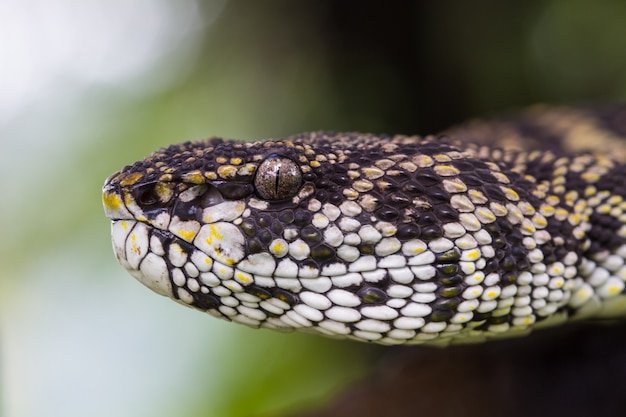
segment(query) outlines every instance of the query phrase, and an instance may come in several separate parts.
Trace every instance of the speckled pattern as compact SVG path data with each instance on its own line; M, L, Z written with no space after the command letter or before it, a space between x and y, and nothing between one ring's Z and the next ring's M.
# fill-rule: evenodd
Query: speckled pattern
M314 132L284 139L245 143L212 139L175 145L160 150L107 178L103 191L104 212L111 219L113 248L119 263L151 290L214 316L254 327L304 331L383 344L446 344L525 334L534 328L579 318L620 316L626 314L626 182L626 109L617 105L592 109L535 107L512 117L467 123L438 136L384 136L354 133Z

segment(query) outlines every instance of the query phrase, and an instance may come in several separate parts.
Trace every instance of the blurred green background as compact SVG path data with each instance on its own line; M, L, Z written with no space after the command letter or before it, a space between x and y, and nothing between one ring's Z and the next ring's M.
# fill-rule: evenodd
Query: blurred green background
M0 0L0 257L0 409L6 416L270 416L287 414L325 403L338 389L367 374L382 352L371 346L307 336L254 330L206 317L149 292L117 265L110 248L109 225L102 212L99 190L106 176L163 145L215 135L244 140L284 136L308 130L353 130L394 133L432 133L465 119L537 103L583 103L626 99L626 2L620 1L555 0L514 2L491 0L434 2L191 0L32 1Z

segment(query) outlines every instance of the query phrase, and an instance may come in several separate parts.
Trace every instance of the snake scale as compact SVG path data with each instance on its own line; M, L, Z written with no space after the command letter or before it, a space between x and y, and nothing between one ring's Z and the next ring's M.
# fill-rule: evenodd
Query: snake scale
M388 345L429 343L442 345L526 334L535 328L559 324L573 319L614 317L626 314L626 106L612 105L592 108L536 106L511 116L469 122L435 136L390 136L354 133L314 132L281 139L245 143L214 138L166 147L108 177L102 190L106 216L111 220L113 248L118 261L130 274L155 292L216 317L250 326L282 330L296 330Z

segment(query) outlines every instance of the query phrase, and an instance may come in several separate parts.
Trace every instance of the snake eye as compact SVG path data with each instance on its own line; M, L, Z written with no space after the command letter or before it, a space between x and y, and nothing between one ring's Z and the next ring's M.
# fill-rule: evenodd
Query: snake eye
M294 196L299 190L302 180L302 174L297 164L292 160L288 158L275 155L271 155L261 163L255 175L254 184L257 194L262 198L266 200L276 201L288 199Z

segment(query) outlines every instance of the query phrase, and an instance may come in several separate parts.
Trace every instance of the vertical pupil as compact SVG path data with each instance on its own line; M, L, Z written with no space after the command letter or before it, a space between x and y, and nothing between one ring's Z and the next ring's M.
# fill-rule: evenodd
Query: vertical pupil
M254 186L259 196L266 200L273 201L284 200L290 198L296 194L301 184L302 179L302 175L296 164L292 160L283 157L273 156L268 158L259 166L254 179Z
M275 183L275 192L277 196L279 191L280 177L280 165L278 165L276 170Z

